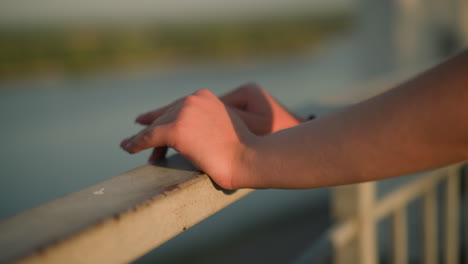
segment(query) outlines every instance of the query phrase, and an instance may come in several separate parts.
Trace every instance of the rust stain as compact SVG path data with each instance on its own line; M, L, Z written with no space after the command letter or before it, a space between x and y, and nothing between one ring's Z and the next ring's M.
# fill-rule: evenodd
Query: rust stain
M43 246L41 246L36 249L37 254L42 255L44 255L46 252L46 248Z
M174 184L172 185L171 185L165 188L164 191L164 192L168 192L172 191L178 187L178 184Z
M114 214L113 217L116 221L120 220L120 214Z
M188 228L185 227L183 227L183 231L184 231Z

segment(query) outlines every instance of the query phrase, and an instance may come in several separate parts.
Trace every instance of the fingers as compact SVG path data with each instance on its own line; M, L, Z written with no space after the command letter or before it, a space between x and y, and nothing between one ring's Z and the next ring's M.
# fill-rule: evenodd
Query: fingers
M149 125L151 124L157 119L166 113L167 110L173 109L182 102L188 98L186 97L182 98L181 98L166 106L146 113L140 115L136 118L135 122L136 122L143 125ZM195 92L192 94L194 95L207 97L208 96L214 96L210 91L206 90L199 90Z
M249 83L239 87L227 94L222 96L219 98L224 104L241 109L246 109L248 105L249 94L253 91L262 89L254 83ZM134 121L143 125L148 125L152 124L155 120L164 115L167 110L172 108L186 98L181 98L166 106L140 115ZM207 90L200 90L196 92L195 91L194 95L205 96L215 96Z
M166 107L159 109L149 112L140 115L135 119L135 123L136 122L143 125L148 125L150 124L161 115L163 114L166 109Z
M122 141L121 146L123 149L130 153L137 153L143 150L153 147L163 147L168 146L172 147L174 145L172 139L170 131L170 125L164 124L166 125L152 126L148 127L144 129L137 134L129 138ZM158 156L158 153L154 154Z
M150 125L135 135L122 141L121 146L123 149L130 153L137 153L147 148L155 147L149 159L150 162L157 160L165 156L167 150L167 146L172 147L175 145L171 141L174 137L173 125L180 114L181 109L195 102L199 103L200 98L216 98L216 96L207 90L200 90L190 95L180 99L165 107L140 115L136 120L139 124Z
M153 123L156 119L163 115L166 111L174 106L179 103L182 99L179 99L164 107L145 113L138 116L135 121L136 122L143 125L149 125Z

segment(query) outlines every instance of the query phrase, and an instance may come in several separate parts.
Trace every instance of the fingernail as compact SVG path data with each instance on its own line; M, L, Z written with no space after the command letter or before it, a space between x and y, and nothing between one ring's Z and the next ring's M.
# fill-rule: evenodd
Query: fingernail
M140 123L144 121L144 114L139 115L137 118L136 116L135 122Z
M127 149L131 148L132 144L132 141L131 140L125 143L125 148Z
M122 144L120 144L123 149L128 150L132 145L132 137L130 137L125 139L120 143Z
M126 138L122 140L120 144L121 147L124 147L128 142L130 138Z

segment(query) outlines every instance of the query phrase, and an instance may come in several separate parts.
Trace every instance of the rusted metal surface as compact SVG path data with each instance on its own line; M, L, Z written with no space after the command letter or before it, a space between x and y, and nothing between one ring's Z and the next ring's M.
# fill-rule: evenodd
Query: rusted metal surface
M49 202L0 222L0 263L12 261L22 263L116 263L129 262L161 244L249 193L252 190L240 190L233 192L226 192L214 186L208 176L187 167L182 160L168 160L170 162L159 166L147 165L117 176L66 196Z

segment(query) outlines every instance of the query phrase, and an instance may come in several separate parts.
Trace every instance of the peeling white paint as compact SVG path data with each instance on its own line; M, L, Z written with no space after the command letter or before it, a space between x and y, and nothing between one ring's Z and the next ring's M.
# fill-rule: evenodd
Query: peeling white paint
M92 193L95 195L103 195L104 193L104 188L99 189L101 190L95 191Z

